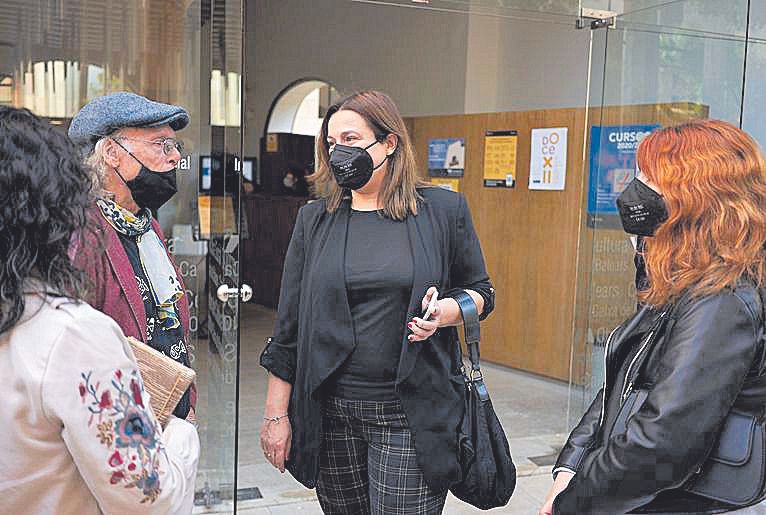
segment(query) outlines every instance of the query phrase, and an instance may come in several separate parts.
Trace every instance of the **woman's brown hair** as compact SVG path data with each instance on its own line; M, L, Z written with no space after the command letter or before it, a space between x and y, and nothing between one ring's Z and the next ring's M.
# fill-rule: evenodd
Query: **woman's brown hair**
M324 119L315 143L317 163L316 172L306 178L312 183L314 191L318 196L326 198L328 211L333 212L339 207L347 191L337 185L329 164L328 124L331 117L338 111L347 110L357 113L365 120L374 133L376 140L381 141L391 134L395 135L397 139L396 149L388 158L388 169L381 188L380 197L384 213L387 217L397 220L403 220L410 214L417 215L418 187L425 187L431 185L419 178L411 140L405 124L396 105L387 94L377 91L368 90L355 93L341 100L329 108Z
M659 187L668 211L668 218L647 241L645 255L649 287L639 295L641 300L652 305L661 305L675 299L686 289L697 295L714 294L747 278L762 286L766 281L766 166L762 152L754 140L742 130L726 122L715 120L693 120L677 126L657 130L643 140L638 150L637 162L643 173Z

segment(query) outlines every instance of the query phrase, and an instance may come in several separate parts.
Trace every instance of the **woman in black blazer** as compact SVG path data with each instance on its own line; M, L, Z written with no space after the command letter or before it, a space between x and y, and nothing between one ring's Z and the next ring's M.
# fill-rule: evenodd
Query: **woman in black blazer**
M459 479L457 429L463 415L462 357L455 327L462 321L459 308L452 296L462 290L469 292L484 319L494 308L494 294L464 196L427 185L419 179L408 131L393 101L384 93L369 91L354 94L329 108L317 140L318 167L311 179L322 199L300 209L286 258L275 332L260 360L270 374L260 443L268 460L282 472L286 468L305 486L316 489L324 512L354 514L441 513L449 486ZM422 318L424 310L438 290L437 308L428 319Z

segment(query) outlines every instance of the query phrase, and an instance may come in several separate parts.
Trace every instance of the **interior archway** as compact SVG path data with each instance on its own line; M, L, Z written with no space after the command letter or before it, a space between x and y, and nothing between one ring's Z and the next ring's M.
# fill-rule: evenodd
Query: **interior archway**
M286 87L278 96L271 108L266 126L266 133L285 133L315 136L320 128L324 115L328 107L338 99L340 95L337 89L327 82L320 79L300 79Z

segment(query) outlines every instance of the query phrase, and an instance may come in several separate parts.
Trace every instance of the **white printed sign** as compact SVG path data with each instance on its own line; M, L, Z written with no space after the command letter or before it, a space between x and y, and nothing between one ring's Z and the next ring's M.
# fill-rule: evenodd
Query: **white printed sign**
M564 190L566 179L567 151L567 136L568 128L555 128L533 129L531 135L531 150L529 184L529 190Z

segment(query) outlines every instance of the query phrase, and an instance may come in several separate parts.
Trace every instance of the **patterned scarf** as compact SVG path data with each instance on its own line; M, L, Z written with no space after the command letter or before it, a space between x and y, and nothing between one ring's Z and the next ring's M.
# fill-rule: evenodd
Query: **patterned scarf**
M148 282L158 313L159 322L163 329L173 329L178 327L180 323L175 304L184 294L176 275L176 271L161 240L152 228L152 215L148 209L141 210L138 214L134 214L111 200L101 198L97 200L97 204L105 218L115 230L129 237L136 239L141 265Z
M134 214L128 210L121 207L115 202L111 200L101 198L96 201L105 219L119 232L132 238L142 235L151 229L152 215L148 209L142 209L138 214Z

